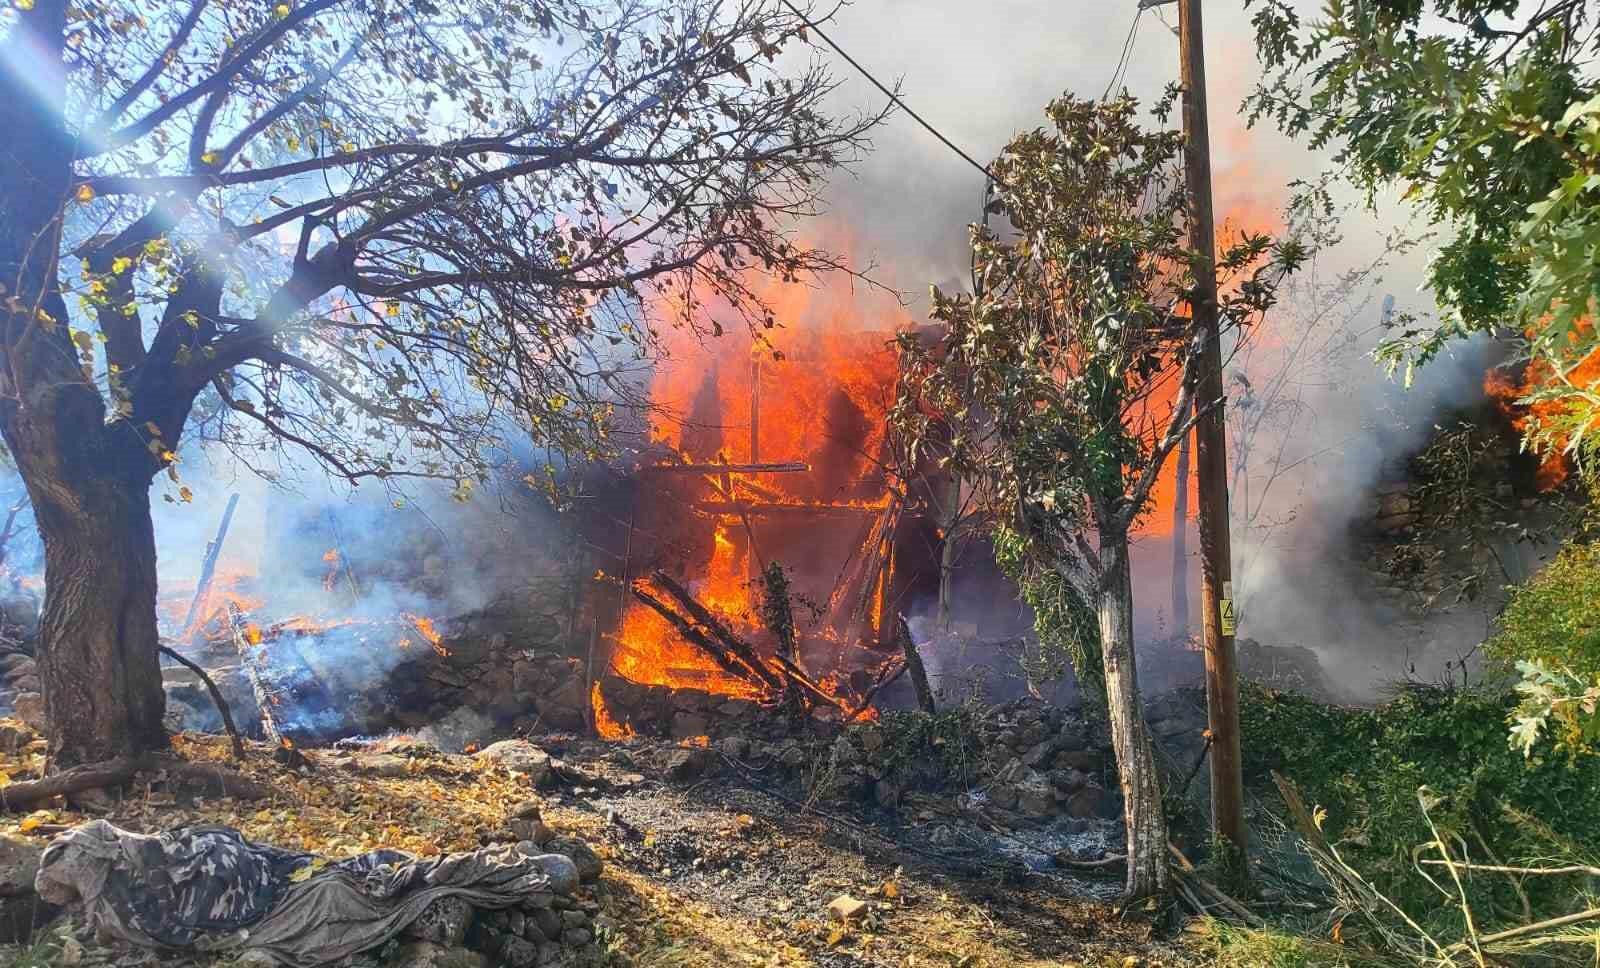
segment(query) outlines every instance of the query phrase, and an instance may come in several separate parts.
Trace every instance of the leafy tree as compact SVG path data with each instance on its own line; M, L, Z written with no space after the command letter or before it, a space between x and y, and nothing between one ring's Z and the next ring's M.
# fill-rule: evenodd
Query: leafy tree
M1002 533L999 543L1011 572L1035 578L1039 594L1059 602L1065 628L1086 605L1097 615L1099 654L1124 800L1128 846L1128 892L1133 898L1165 890L1167 837L1159 782L1140 705L1133 646L1129 535L1168 455L1212 401L1194 406L1199 333L1181 309L1190 288L1194 255L1186 249L1186 199L1177 159L1182 135L1140 129L1137 102L1128 96L1102 103L1065 96L1048 106L1049 126L1015 137L994 165L999 207L1013 230L1004 237L981 226L971 230L977 292L970 295L933 292L932 317L945 324L932 343L911 333L901 338L905 376L892 418L914 451L937 456L970 486ZM1230 282L1219 299L1222 323L1232 331L1257 317L1273 301L1275 271L1301 258L1294 245L1272 254L1268 238L1243 236L1217 263Z
M222 441L269 474L274 453L295 447L350 483L415 476L452 480L465 498L514 427L554 454L603 454L614 406L633 400L635 371L667 324L720 329L707 304L731 321L772 325L772 316L745 283L752 269L788 278L838 266L836 259L787 238L794 221L813 211L820 177L855 153L876 117L833 118L820 105L833 83L818 65L781 72L778 55L805 34L806 21L785 7L753 0L469 0L443 5L427 0L199 0L154 5L134 0L30 0L0 13L0 126L8 135L0 176L0 278L5 298L0 354L0 433L28 489L45 543L47 590L38 656L58 766L164 745L149 488L156 475L169 474L180 501L179 446L200 437Z
M1513 332L1539 381L1528 402L1539 403L1527 433L1533 446L1564 448L1577 459L1600 452L1600 338L1590 320L1600 281L1600 84L1587 64L1598 44L1591 4L1578 0L1526 3L1510 0L1334 0L1324 6L1321 19L1305 23L1287 0L1245 0L1256 9L1257 47L1267 75L1246 102L1252 122L1265 118L1316 146L1336 145L1342 170L1370 199L1395 186L1444 236L1428 276L1440 313L1432 325L1401 318L1378 354L1392 368L1425 363L1456 338L1479 332Z

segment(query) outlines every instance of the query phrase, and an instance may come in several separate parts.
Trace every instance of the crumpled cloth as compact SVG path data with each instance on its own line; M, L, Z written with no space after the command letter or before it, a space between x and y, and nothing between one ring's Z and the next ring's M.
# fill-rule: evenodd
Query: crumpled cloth
M532 842L494 846L476 851L421 859L397 850L379 850L330 864L317 856L247 841L236 829L214 826L189 826L150 836L125 830L96 819L59 835L45 850L34 886L40 897L57 905L80 904L87 923L102 937L158 949L256 950L285 965L319 965L375 947L393 938L438 899L457 896L477 908L497 909L521 904L540 894L570 894L580 881L575 864L564 855L539 853Z

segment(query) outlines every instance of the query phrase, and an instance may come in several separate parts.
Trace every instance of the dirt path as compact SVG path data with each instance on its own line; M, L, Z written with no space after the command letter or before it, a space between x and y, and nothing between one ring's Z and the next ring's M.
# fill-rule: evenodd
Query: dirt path
M990 869L965 863L956 868L916 849L898 847L883 838L917 844L917 828L883 828L880 818L806 813L784 799L750 788L749 778L724 771L693 784L673 786L639 774L622 774L623 789L569 788L547 797L546 817L558 828L572 829L596 845L609 860L610 910L629 941L625 946L639 965L812 965L828 968L867 966L1181 966L1200 962L1177 945L1154 940L1142 918L1119 920L1110 905L1082 899L1083 881L1022 875L998 856ZM828 905L843 894L867 904L862 913L843 925L829 915ZM614 763L568 751L569 762L597 777L618 776Z

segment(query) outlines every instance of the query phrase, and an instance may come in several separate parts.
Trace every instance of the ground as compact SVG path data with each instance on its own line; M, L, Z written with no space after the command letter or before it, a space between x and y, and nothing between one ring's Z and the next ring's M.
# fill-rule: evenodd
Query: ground
M955 866L916 846L916 823L896 830L827 812L812 812L780 793L763 792L759 773L723 773L697 782L671 783L650 768L661 752L568 741L544 787L535 793L527 778L465 758L398 749L380 763L383 776L351 771L337 753L310 750L311 768L297 773L275 761L267 748L255 744L244 771L282 791L271 803L187 798L140 787L107 808L112 822L147 832L193 822L226 823L259 840L342 857L384 845L422 853L471 849L503 824L512 807L533 797L551 828L587 839L608 862L599 890L608 926L603 939L623 964L689 966L1082 966L1086 968L1155 968L1205 963L1179 940L1159 941L1148 920L1136 913L1122 918L1106 903L1082 899L1083 882L1018 875L1013 864ZM57 808L6 818L0 833L41 838L88 816ZM174 743L189 760L227 760L227 745L219 738L184 735ZM7 776L21 779L40 766L36 746L0 761ZM845 926L830 917L827 907L842 894L868 905Z

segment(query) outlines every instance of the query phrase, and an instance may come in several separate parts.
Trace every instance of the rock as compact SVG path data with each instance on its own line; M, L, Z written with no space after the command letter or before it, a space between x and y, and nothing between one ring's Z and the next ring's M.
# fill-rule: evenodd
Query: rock
M397 755L382 753L356 753L345 765L346 769L382 778L394 778L407 776L410 771L408 758Z
M475 754L475 759L502 767L511 772L526 774L533 785L538 786L549 776L551 769L549 754L527 740L513 739L494 743Z
M782 746L778 754L779 761L786 767L793 769L798 769L806 765L809 759L805 748L797 742L791 741Z
M0 943L15 943L27 941L34 929L49 922L60 909L38 897L34 890L34 883L44 846L23 838L0 836Z
M0 659L0 674L12 681L17 681L27 678L37 678L38 673L36 662L33 658L23 655L11 654Z
M1018 809L1033 817L1042 819L1054 815L1056 811L1056 801L1054 791L1042 775L1032 774L1016 785Z
M867 754L874 757L884 749L886 740L883 730L875 725L861 728L857 733Z
M1091 778L1086 774L1078 769L1053 769L1046 775L1050 783L1057 791L1074 792L1086 786Z
M515 841L528 841L541 846L549 842L555 835L554 831L540 819L515 818L507 821L506 830Z
M405 936L450 947L457 947L464 941L473 916L473 909L467 901L459 897L450 896L436 899L402 932Z
M554 941L547 941L538 945L538 958L537 965L541 968L548 968L559 963L563 957L562 947Z
M840 734L835 740L831 748L831 753L834 763L841 768L847 768L856 764L860 759L860 755L854 746L846 735Z
M1103 765L1103 758L1089 749L1076 749L1058 753L1053 760L1053 765L1059 769L1072 769L1090 773L1097 772Z
M483 955L462 947L449 947L428 941L418 941L400 947L388 964L398 968L478 968L487 964ZM263 964L276 965L276 959L270 959Z
M530 920L534 927L546 939L553 940L559 937L563 928L563 924L558 912L548 909L542 909L533 913Z
M580 928L589 926L590 920L588 914L581 910L574 909L561 912L561 916L564 929Z
M902 793L900 786L890 779L886 778L877 781L874 785L874 798L880 807L887 809L892 809L898 806Z
M678 781L693 779L704 773L711 764L710 750L699 747L678 747L668 751L663 764L663 772L667 779Z
M841 922L847 922L863 914L869 907L868 902L857 899L847 894L841 894L828 904L828 914L834 919Z
M1028 771L1020 758L1012 758L1001 768L996 773L994 779L997 784L1015 784L1024 778Z
M718 751L730 759L737 760L744 760L749 756L751 747L749 740L736 736L729 736L720 740L717 744Z
M30 728L18 720L0 720L0 750L9 753L14 753L26 746L35 739L37 734Z
M1110 792L1096 785L1089 785L1071 795L1066 802L1065 811L1070 818L1083 819L1110 818L1115 814L1115 805Z
M1022 762L1029 768L1038 769L1050 761L1057 749L1057 742L1053 737L1039 742L1029 749L1027 753L1022 757Z
M696 738L708 735L710 728L708 717L697 712L679 711L673 714L670 730L671 737L679 740Z
M556 854L562 855L570 859L575 866L580 882L585 884L593 882L599 878L603 867L602 861L598 854L583 841L573 837L558 837L553 839L546 845L547 849Z
M575 928L567 930L563 936L563 942L572 947L580 947L589 944L593 937L592 932L586 928Z
M49 733L42 695L37 692L20 692L13 701L14 716L36 732Z
M498 965L514 968L533 968L540 963L540 952L538 944L517 936L507 936L498 954Z

